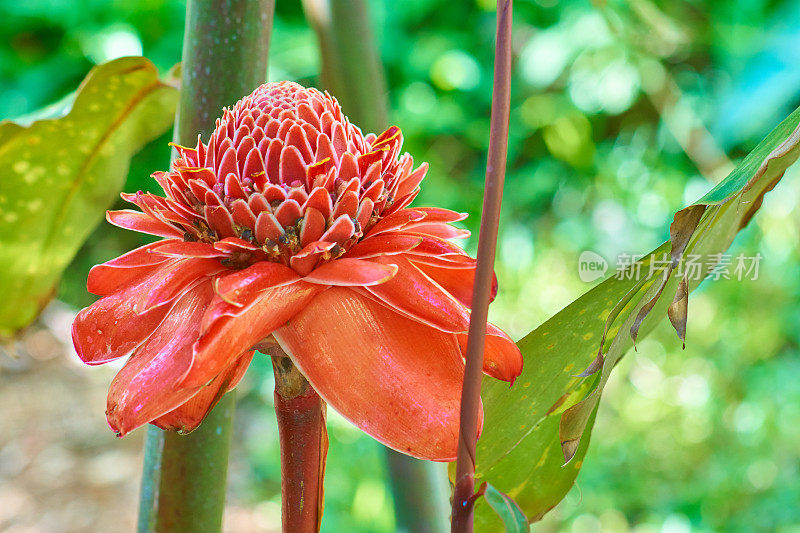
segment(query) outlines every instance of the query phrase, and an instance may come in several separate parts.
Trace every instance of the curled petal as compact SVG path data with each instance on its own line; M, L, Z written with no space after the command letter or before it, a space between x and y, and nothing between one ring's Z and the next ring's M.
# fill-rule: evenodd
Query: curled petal
M397 273L397 266L390 264L383 264L361 259L341 258L322 265L303 278L304 281L321 285L356 286L369 286L383 283L391 279Z
M252 302L259 293L270 288L295 282L301 278L296 273L284 265L277 263L262 261L242 270L235 271L216 279L216 292L224 301L237 307L242 307L248 302Z
M117 211L107 211L106 218L108 222L119 227L148 234L169 238L182 237L183 232L170 224L161 221L141 212L130 210L119 210Z
M466 307L409 261L401 256L394 256L390 258L378 258L377 260L385 262L390 260L400 268L393 278L379 285L364 287L367 291L388 307L399 313L445 332L467 332L469 322L469 314Z
M464 220L468 217L468 213L458 212L446 209L435 207L420 207L418 208L414 208L415 211L419 211L425 213L426 217L421 221L409 223L409 226L412 227L416 224L447 223L457 222Z
M211 243L195 242L185 242L176 240L163 245L156 250L157 254L168 256L186 258L190 257L197 258L206 258L223 257L227 254L218 250Z
M475 270L475 261L473 260L468 268L453 268L446 266L439 266L415 262L416 266L454 297L470 309L472 307L473 289ZM497 276L493 274L490 296L490 301L493 301L496 296L498 289Z
M213 295L210 283L206 282L185 294L175 305L164 320L142 346L138 348L114 379L110 387L106 414L110 425L121 436L146 423L174 409L190 399L198 392L197 388L176 389L176 385L183 377L192 363L192 347L198 336L197 325Z
M409 209L402 209L383 218L373 226L371 230L365 236L369 237L389 231L395 231L403 227L411 222L417 222L423 220L427 215L420 211Z
M102 264L93 266L88 275L87 286L88 291L99 296L104 296L112 293L120 288L133 282L141 276L147 273L152 272L155 266L165 262L169 258L152 252L164 246L183 242L176 240L169 240L155 242L138 248Z
M142 297L148 295L164 277L168 271L173 270L179 261L168 261L156 267L150 275L145 275L123 289L102 298L79 313L72 325L72 338L77 354L86 364L101 364L126 355L145 341L166 316L172 304L182 293L191 288L192 283L170 288L171 299L162 299L161 304L142 312ZM161 294L166 297L166 293Z
M433 223L429 224L421 224L415 225L412 229L404 228L404 231L409 231L416 233L424 234L444 239L463 239L468 238L472 233L468 230L455 227L445 223Z
M287 325L275 331L274 335L315 389L330 405L358 427L388 446L419 458L440 461L449 461L455 459L457 448L460 398L464 367L455 337L401 316L347 288L334 287L317 296L313 303L295 316Z
M492 324L488 322L484 355L483 372L490 376L513 384L514 380L520 375L523 365L523 359L517 344L501 330ZM458 340L462 353L466 355L467 341L467 334L457 334Z
M196 429L207 415L225 394L236 387L248 368L253 356L254 351L248 351L212 380L208 385L201 388L186 402L169 412L151 421L151 423L165 430L174 430L184 435Z
M304 308L325 287L299 281L292 284L274 287L253 295L252 300L244 303L242 307L237 307L219 300L210 305L205 313L214 315L213 321L204 316L202 321L204 325L201 336L194 346L194 360L192 366L180 386L189 387L205 385L224 368L228 365L232 354L238 354L258 343Z
M187 258L174 261L170 267L161 268L149 277L147 292L143 292L132 298L133 304L138 313L143 313L152 308L160 306L175 299L183 290L197 281L226 270L217 258Z
M385 255L393 255L410 251L422 242L424 237L399 233L389 232L362 240L353 246L344 256L347 257L363 259Z
M422 235L423 239L421 243L408 253L421 256L431 256L449 259L450 256L455 256L468 257L467 253L461 248L455 244L445 239L429 235Z

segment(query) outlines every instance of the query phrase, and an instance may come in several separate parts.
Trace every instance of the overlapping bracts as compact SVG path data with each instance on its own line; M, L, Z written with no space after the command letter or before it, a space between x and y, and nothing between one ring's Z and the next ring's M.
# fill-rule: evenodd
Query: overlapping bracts
M466 215L438 208L409 208L428 167L424 163L414 170L411 155L401 154L402 134L395 126L380 135L364 134L347 120L333 97L289 82L265 84L224 113L206 145L199 140L196 148L176 147L179 154L170 172L153 174L167 196L140 193L122 196L142 210L110 211L107 219L115 225L165 238L91 269L87 288L103 298L79 314L73 326L74 346L85 363L99 364L133 353L112 384L108 401L108 423L121 435L149 421L163 428L189 431L197 426L216 401L239 382L253 355L253 346L273 334L322 397L351 421L390 447L426 459L451 460L456 454L459 398L475 261L448 239L466 237L468 232L450 225ZM501 330L489 325L484 372L510 382L521 372L522 358L516 346Z

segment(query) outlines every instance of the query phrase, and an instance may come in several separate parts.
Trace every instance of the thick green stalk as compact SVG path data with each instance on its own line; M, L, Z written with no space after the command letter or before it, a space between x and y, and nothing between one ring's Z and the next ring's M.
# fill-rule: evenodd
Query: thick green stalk
M145 477L143 481L138 529L139 533L154 531L169 532L215 533L221 530L225 498L229 446L235 407L235 394L227 393L209 414L197 430L188 435L162 431L152 426L148 428L145 450Z
M207 140L223 107L229 106L264 82L266 76L268 48L275 0L188 0L183 52L181 95L175 126L174 141L179 144L195 146L198 134ZM138 532L216 532L221 530L227 472L228 454L234 408L234 396L230 393L223 397L197 430L185 436L149 427L145 448L145 464L142 482Z
M220 116L222 107L231 106L266 80L268 49L274 10L274 0L188 0L183 50L181 99L176 119L175 143L193 146L199 133L206 139L214 129L215 119Z
M388 109L386 83L378 52L375 47L366 2L362 0L303 0L306 15L317 34L322 62L321 69L322 85L338 99L346 115L365 132L381 133L388 125ZM390 484L393 496L398 531L433 533L445 531L447 506L444 491L437 486L436 475L443 475L436 470L436 465L410 457L385 447Z
M471 533L473 529L473 517L475 461L481 381L487 323L500 213L505 175L510 110L512 9L512 0L497 0L497 27L494 66L494 80L491 115L490 138L487 161L484 197L479 236L476 271L474 282L473 301L469 327L465 373L462 391L457 463L453 499L451 531L455 533Z
M322 61L321 70L322 83L338 100L346 114L365 131L381 132L387 126L386 83L378 53L375 47L365 0L303 0L306 16L317 33Z

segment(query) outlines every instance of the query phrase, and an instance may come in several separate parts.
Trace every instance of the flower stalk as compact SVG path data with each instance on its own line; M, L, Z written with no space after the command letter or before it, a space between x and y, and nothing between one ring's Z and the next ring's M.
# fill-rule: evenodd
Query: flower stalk
M268 51L275 0L189 0L187 4L181 80L181 97L176 118L174 139L177 144L190 144L196 142L198 134L206 136L211 132L222 107L230 105L262 83L266 77ZM145 449L145 461L140 500L139 531L212 532L221 530L227 472L228 455L234 408L234 396L230 393L223 397L197 430L186 436L149 426Z
M497 25L494 79L490 133L483 207L480 228L476 270L466 356L466 367L462 391L458 451L451 526L453 532L471 532L473 528L474 480L477 433L479 421L481 374L484 359L485 337L491 291L494 261L506 163L510 106L512 9L512 0L497 0Z
M326 405L288 356L272 355L272 361L275 378L274 401L279 433L281 460L282 530L302 533L317 533L320 528L323 509L323 483L328 445L326 425Z

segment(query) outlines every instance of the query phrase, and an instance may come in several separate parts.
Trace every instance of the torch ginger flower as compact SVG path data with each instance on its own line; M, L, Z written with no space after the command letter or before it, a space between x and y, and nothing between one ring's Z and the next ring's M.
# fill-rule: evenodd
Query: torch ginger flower
M110 386L107 408L108 423L121 436L148 422L163 428L189 432L197 426L219 398L239 382L252 359L255 345L272 334L320 396L347 419L386 445L415 457L444 461L456 458L460 399L475 261L447 239L468 236L467 232L449 225L467 216L440 208L409 208L428 167L425 163L414 169L411 155L399 155L403 137L397 127L366 136L346 119L334 97L291 82L265 84L224 112L206 146L199 140L196 148L176 147L179 154L170 171L153 174L167 197L141 192L122 197L142 210L108 211L107 218L113 225L165 238L92 268L87 290L103 297L78 315L73 325L74 346L83 362L97 365L133 353ZM521 371L522 357L513 341L498 328L488 325L484 373L511 383Z

